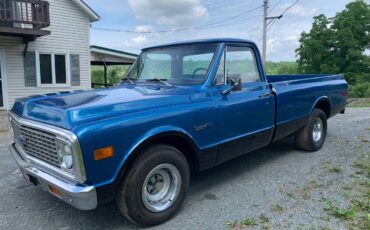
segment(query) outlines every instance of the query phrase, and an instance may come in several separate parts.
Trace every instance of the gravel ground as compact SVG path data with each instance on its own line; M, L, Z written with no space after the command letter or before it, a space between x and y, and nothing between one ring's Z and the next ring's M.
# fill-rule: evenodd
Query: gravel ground
M183 207L173 219L153 229L225 229L230 228L239 229L244 228L267 229L350 229L364 229L370 226L361 225L366 218L370 221L369 207L361 209L356 207L354 216L349 208L353 207L353 198L363 199L369 206L369 172L364 171L369 169L370 141L370 108L350 108L345 115L338 115L329 120L328 136L323 149L314 153L308 153L296 150L290 139L284 140L269 147L243 156L197 175L192 180L190 190ZM123 218L114 203L105 204L92 211L79 211L59 201L39 188L28 184L23 179L8 151L9 134L0 127L0 229L132 229L136 227ZM362 197L363 192L368 194Z

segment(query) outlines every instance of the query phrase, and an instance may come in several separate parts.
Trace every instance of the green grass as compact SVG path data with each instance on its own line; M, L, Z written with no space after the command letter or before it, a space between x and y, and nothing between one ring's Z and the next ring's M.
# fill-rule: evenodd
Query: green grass
M342 169L339 167L332 167L328 169L329 172L334 173L338 173L338 174L342 172Z
M334 205L332 201L326 201L324 210L328 212L334 216L340 219L349 220L353 220L355 217L357 212L356 211L355 207L352 205L346 209L341 209Z
M251 218L247 218L241 221L241 223L242 225L247 226L253 226L258 225L256 220L255 220Z
M370 107L370 98L352 98L348 100L347 108L348 107Z
M352 186L352 192L347 194L346 198L350 204L345 208L339 208L334 202L329 200L325 200L324 210L333 216L344 221L349 229L370 229L370 164L369 160L370 152L367 155L352 164L353 169L357 172L361 171L363 176L358 176L354 177L355 179L354 184L348 184L347 186Z
M233 221L227 221L225 222L226 226L230 228L231 229L244 229L248 227L256 226L260 225L261 229L270 229L270 221L267 215L263 213L259 216L258 220L251 218L247 217L244 219L240 221L235 220Z
M271 208L272 211L281 213L282 212L286 211L285 210L282 206L278 205L273 205Z

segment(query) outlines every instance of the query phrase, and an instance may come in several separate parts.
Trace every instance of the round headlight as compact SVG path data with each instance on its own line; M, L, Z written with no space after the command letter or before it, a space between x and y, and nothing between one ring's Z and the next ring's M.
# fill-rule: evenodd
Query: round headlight
M58 154L60 158L61 162L61 167L65 169L71 169L73 166L73 161L72 150L70 146L66 143L62 142L59 142L58 145Z
M62 167L67 169L71 169L73 165L73 159L71 155L67 155L69 156L64 156L63 159Z
M64 154L67 155L71 155L71 151L72 153L71 148L69 145L68 145L64 145Z

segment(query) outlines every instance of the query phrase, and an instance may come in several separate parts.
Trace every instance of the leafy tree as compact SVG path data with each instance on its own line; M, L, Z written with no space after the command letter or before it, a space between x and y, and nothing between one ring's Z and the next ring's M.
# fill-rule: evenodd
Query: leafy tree
M300 69L302 73L320 73L323 69L327 69L327 61L330 56L330 50L331 44L330 37L332 36L332 32L329 26L331 20L321 13L319 16L314 16L314 21L311 29L309 33L303 32L300 39L300 47L296 51L299 56L298 63Z
M353 85L359 83L370 82L370 59L369 55L370 43L370 6L362 0L349 3L343 11L338 13L332 18L328 18L324 15L314 16L314 22L311 29L308 33L302 32L300 40L300 46L296 51L299 60L297 60L300 71L304 73L344 73L348 82Z

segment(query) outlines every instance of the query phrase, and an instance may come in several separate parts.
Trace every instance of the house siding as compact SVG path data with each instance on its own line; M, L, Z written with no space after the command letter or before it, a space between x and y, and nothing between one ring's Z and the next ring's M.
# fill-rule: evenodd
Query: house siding
M0 36L0 49L4 50L5 62L5 74L7 85L7 92L8 104L7 108L10 109L16 99L36 94L41 94L79 89L87 89L91 88L90 66L90 20L89 16L85 13L70 0L47 0L50 4L50 27L45 29L51 31L51 35L37 38L35 42L29 42L28 51L35 51L51 53L66 53L79 55L80 61L80 85L67 87L25 87L24 59L23 54L25 47L21 38Z

